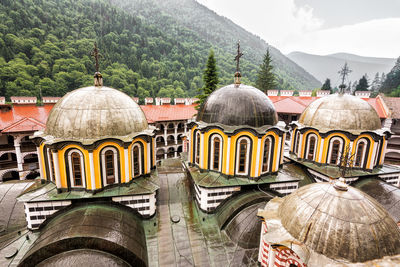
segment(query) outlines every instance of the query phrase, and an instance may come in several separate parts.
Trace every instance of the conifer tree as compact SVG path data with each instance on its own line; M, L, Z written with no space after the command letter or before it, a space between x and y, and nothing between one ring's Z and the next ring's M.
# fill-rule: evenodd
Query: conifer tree
M366 73L365 75L363 75L361 79L359 81L357 86L356 87L356 91L368 91L369 85Z
M203 73L203 78L204 86L198 91L200 91L200 95L196 96L200 99L196 103L198 104L197 108L201 108L200 107L211 93L216 90L219 81L216 64L216 60L215 59L213 50L210 50L209 56L206 65L206 67Z
M321 90L329 90L330 92L331 93L332 93L332 89L330 80L331 79L327 78L321 88Z
M276 89L276 78L274 73L273 72L273 64L272 66L273 61L269 52L268 48L267 51L265 55L264 56L263 62L260 66L260 70L259 70L257 79L256 84L257 88L265 92L266 94L267 90L273 89Z

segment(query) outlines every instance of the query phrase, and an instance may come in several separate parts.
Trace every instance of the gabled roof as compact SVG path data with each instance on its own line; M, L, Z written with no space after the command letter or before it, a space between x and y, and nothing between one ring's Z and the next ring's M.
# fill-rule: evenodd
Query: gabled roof
M6 111L0 113L0 131L7 128L25 118L30 118L35 120L43 124L45 124L47 120L49 113L53 106L52 103L44 106L28 105L15 105L10 109Z
M38 121L34 119L29 117L26 117L10 125L1 131L3 132L2 133L22 132L28 132L33 131L44 130L46 126L45 124Z
M383 99L385 103L388 107L390 111L391 118L396 119L400 119L400 97L384 97Z
M197 106L194 104L190 105L140 105L147 119L148 123L153 123L159 121L166 121L185 120L189 119L196 115L197 111L195 108Z

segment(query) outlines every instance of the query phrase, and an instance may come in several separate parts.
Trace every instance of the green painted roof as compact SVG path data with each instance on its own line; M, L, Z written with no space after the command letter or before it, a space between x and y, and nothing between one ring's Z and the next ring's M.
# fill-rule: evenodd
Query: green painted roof
M201 171L196 167L190 167L186 161L185 164L191 175L195 183L199 186L207 188L228 187L233 186L256 185L277 183L299 181L303 179L307 176L303 171L298 170L298 172L291 170L291 168L297 168L293 165L284 164L284 168L279 171L278 173L261 176L260 178L254 179L235 176L231 177L228 177L218 172L210 171L207 170Z
M42 201L54 201L67 200L91 198L99 198L120 196L137 195L150 194L155 192L159 187L159 180L158 175L156 171L153 171L149 177L142 177L134 179L130 182L131 183L118 185L106 188L102 191L95 193L84 191L72 191L57 193L57 189L55 183L47 183L39 185L35 185L25 193L19 196L18 200L23 202Z

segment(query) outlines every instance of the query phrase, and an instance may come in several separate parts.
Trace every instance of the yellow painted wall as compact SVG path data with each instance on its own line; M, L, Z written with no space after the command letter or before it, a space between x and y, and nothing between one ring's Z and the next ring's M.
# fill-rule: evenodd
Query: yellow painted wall
M321 138L317 130L307 130L302 136L302 142L301 153L299 157L304 158L306 157L306 152L305 150L307 149L306 145L306 141L308 137L308 135L313 133L314 134L317 136L317 144L315 158L317 160L315 160L317 163L319 158L320 152Z
M228 139L227 135L222 132L221 130L217 129L212 129L204 134L204 145L203 143L204 149L204 167L209 169L210 168L209 163L209 156L208 158L210 148L212 147L209 147L210 143L210 139L211 135L216 134L217 134L222 138L224 147L223 146L222 161L222 172L224 172L224 166L226 166L227 152L227 143Z
M93 151L94 171L95 175L95 179L96 189L100 189L102 186L101 178L102 180L101 171L101 163L100 165L101 157L101 150L106 147L112 147L118 150L120 158L120 164L119 169L121 180L123 183L125 176L125 168L124 151L123 147L120 147L118 143L112 142L104 142Z
M141 138L135 138L129 146L128 148L129 168L129 180L132 180L133 177L132 172L133 168L132 163L132 146L136 143L141 143L144 149L143 150L144 163L143 170L142 170L144 175L150 172L147 167L147 153L148 153L147 149L147 145L146 141Z
M65 154L68 149L74 148L80 151L81 151L84 156L85 172L85 180L87 188L91 188L90 174L89 155L88 151L77 145L69 145L64 148L63 149L58 151L59 169L60 167L61 184L62 188L67 188L67 172L65 158Z
M371 160L373 160L372 157L375 142L369 135L365 134L362 134L354 140L353 145L352 152L351 150L351 155L357 156L355 155L357 148L357 143L360 139L364 138L369 140L370 142L370 146L369 151L366 152L368 156L367 159L367 165L366 163L367 169L370 165Z
M348 144L349 146L350 140L344 134L340 133L332 133L324 139L323 154L322 158L321 163L326 163L328 156L327 158L327 154L329 146L330 140L331 139L335 137L341 137L345 140L344 149L345 149Z
M46 160L44 156L44 149L45 145L43 143L39 146L39 150L40 154L39 160L41 160L42 172L43 177L41 177L41 179L45 179L48 180L47 177L47 173L46 166L49 164L46 164Z

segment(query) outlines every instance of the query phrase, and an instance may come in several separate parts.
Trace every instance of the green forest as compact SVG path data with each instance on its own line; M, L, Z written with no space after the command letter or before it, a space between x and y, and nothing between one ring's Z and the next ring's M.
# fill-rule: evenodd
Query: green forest
M0 94L8 98L13 95L36 96L62 96L67 92L93 83L94 64L90 53L96 41L101 52L100 69L104 78L104 84L118 89L132 96L137 96L142 99L149 96L172 97L195 96L203 85L202 75L210 49L214 49L221 85L232 83L235 65L233 59L235 42L230 43L231 47L206 40L164 14L158 14L163 20L152 17L150 11L147 20L141 15L127 11L115 1L69 0L1 0L0 5ZM255 85L260 62L254 59L254 53L249 47L241 64L244 83ZM278 89L294 89L307 86L289 79L280 65L281 61L277 56L277 63ZM164 29L154 21L168 21L168 29ZM266 53L260 48L259 54ZM153 10L151 4L148 9Z

